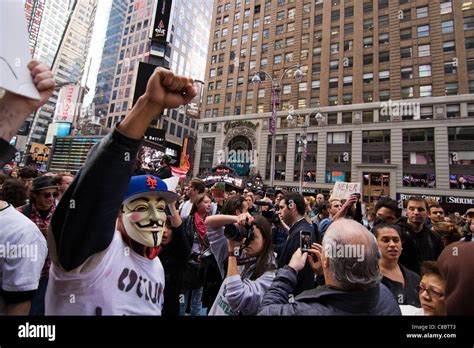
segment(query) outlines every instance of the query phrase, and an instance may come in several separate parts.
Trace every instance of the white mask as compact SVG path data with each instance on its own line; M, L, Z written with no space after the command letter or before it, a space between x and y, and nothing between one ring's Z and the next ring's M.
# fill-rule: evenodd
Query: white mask
M123 205L123 214L122 218L125 230L129 237L141 244L150 247L156 247L160 245L162 239L164 227L166 220L166 215L165 211L166 203L164 199L155 195L157 194L153 194L149 195L144 195L134 199Z

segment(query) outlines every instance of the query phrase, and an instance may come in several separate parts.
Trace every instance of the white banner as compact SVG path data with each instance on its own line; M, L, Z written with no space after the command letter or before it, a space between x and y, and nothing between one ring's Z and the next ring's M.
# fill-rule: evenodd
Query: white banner
M62 87L59 93L58 100L55 111L54 118L54 122L66 122L73 123L75 115L80 113L80 105L78 102L79 94L80 90L80 86L71 84Z

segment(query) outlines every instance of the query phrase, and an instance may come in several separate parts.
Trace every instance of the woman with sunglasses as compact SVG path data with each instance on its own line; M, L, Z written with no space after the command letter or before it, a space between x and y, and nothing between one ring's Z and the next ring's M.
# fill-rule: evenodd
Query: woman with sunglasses
M400 306L403 315L414 315L437 316L443 316L447 315L445 300L445 289L446 283L443 277L436 261L425 261L421 267L421 280L417 288L422 309L407 305Z
M52 217L56 207L55 203L55 199L58 195L58 187L51 176L42 176L33 180L30 196L30 201L29 203L18 208L16 208L33 222L34 222L45 237L47 239L48 228L50 224ZM49 254L44 264L38 289L32 301L30 315L44 315L44 299L48 282L50 263Z

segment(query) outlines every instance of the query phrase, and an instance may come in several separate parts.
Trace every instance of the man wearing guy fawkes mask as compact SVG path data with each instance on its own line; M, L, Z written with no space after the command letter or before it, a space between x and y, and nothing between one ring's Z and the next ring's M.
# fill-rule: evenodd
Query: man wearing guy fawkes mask
M142 175L131 178L135 160L145 132L157 115L161 115L165 108L175 108L188 102L197 94L192 79L179 76L163 68L157 68L149 80L145 94L141 96L129 114L90 153L87 160L62 198L51 221L48 243L53 265L51 269L45 303L47 315L161 315L163 305L164 273L162 264L157 256L162 238L166 219L165 206L173 204L177 197L173 190L177 183L176 177L163 180L151 175ZM172 209L171 225L176 229L181 224L176 209Z

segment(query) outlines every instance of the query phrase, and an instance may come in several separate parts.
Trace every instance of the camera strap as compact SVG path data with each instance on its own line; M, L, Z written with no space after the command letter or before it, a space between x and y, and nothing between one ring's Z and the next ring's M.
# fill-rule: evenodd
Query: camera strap
M255 263L257 259L256 255L251 257L239 258L237 260L237 265L245 265L251 263Z

